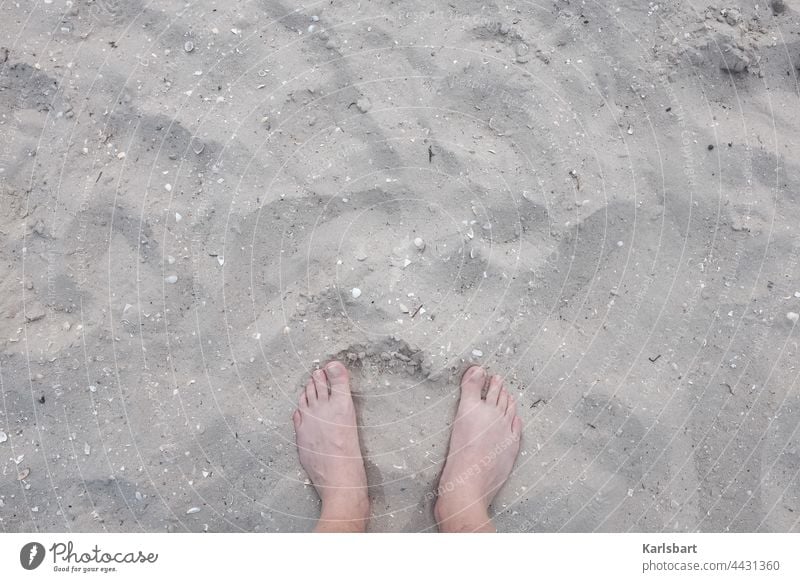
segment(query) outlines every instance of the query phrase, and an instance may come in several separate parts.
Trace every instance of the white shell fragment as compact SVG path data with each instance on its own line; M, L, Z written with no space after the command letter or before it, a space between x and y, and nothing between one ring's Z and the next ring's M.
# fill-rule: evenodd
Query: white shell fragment
M178 278L176 275L170 275L166 277L165 278L165 282L171 284L173 284L177 282Z
M474 357L481 357L483 356L483 352L482 351L477 349L473 349L472 352L471 352Z
M2 431L0 431L0 443L5 443L8 439L8 437L6 433Z
M418 237L413 240L413 242L414 246L421 252L425 250L426 245L425 241L422 238Z
M796 312L791 312L791 311L786 314L786 318L793 323L797 323L800 319L800 315Z
M362 293L362 292L359 288L355 287L354 287L351 292L353 298L356 299L360 297Z
M198 507L190 507L186 512L187 515L189 515L197 513L201 511L202 510Z

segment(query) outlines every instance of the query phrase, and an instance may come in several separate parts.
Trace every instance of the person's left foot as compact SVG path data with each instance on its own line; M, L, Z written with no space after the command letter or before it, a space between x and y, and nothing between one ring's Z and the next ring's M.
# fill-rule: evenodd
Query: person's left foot
M369 513L366 474L358 436L355 409L350 390L349 372L341 362L331 361L323 369L314 371L300 397L299 408L294 413L293 418L300 461L315 487L322 501L321 517L317 527L317 531L364 531Z

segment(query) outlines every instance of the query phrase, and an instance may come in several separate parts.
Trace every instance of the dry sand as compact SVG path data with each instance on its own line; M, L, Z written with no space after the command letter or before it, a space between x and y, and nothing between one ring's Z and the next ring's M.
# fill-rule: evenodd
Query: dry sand
M799 2L688 3L599 2L321 2L301 9L273 0L246 2L107 0L0 3L0 341L0 531L309 531L319 503L296 458L291 419L300 386L313 367L335 355L351 362L373 503L372 530L433 531L432 491L442 464L461 371L474 361L506 376L526 424L520 462L494 506L501 531L800 531L800 408L797 316L800 311Z

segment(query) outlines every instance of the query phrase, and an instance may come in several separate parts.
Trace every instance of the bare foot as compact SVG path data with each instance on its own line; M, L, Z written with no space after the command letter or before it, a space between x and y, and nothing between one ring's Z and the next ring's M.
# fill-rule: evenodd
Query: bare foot
M510 474L519 451L522 426L522 421L516 414L516 402L503 386L502 377L491 376L485 400L480 396L486 382L486 371L479 366L471 366L461 379L461 397L453 426L447 458L437 491L438 497L434 511L441 532L478 531L495 531L487 510L493 499Z
M300 461L321 498L322 504L321 517L314 531L364 531L369 514L366 474L357 431L355 409L350 390L349 373L341 362L331 361L323 369L314 371L300 397L299 409L294 412L293 418Z

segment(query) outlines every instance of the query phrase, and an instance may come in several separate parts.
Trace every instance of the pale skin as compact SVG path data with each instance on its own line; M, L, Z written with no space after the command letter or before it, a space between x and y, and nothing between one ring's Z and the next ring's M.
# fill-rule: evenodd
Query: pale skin
M490 376L481 366L471 366L463 375L460 384L460 399L452 429L448 453L436 493L434 515L440 532L496 532L489 514L490 504L510 474L519 451L522 422L516 411L516 403L499 376ZM300 461L321 499L321 513L314 532L365 532L370 512L366 473L358 435L355 408L350 390L350 377L346 366L338 361L332 361L313 373L300 397L299 405L293 416Z

